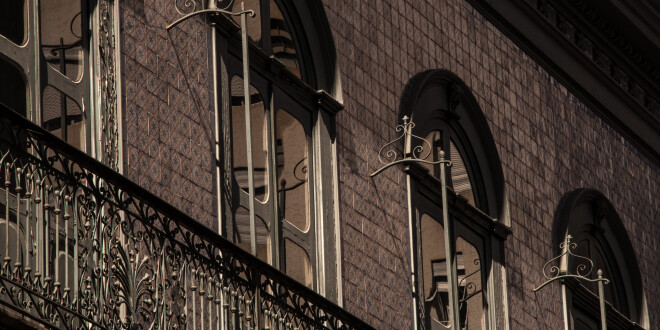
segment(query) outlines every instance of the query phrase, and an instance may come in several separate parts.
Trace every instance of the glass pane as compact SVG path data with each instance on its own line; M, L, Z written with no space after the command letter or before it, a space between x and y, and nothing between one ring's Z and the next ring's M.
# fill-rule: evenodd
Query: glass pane
M423 291L426 328L431 329L436 329L445 328L449 324L448 307L448 288L446 268L446 258L444 236L444 229L440 222L427 214L423 214L421 218L421 230L423 281L424 293Z
M79 106L75 101L51 86L46 86L43 92L42 99L42 126L47 130L83 151L86 149L86 137L84 116ZM65 129L62 129L63 122Z
M303 248L289 239L285 239L286 273L288 275L297 281L310 288L312 287L312 272L310 260L308 255Z
M454 192L466 198L471 205L475 206L475 202L470 179L465 164L464 159L458 150L454 142L450 140L450 155L452 164L451 169L451 175L453 188Z
M11 41L19 45L24 42L26 33L25 6L25 0L4 0L0 2L0 35L2 35Z
M457 266L457 283L460 315L461 329L485 329L485 318L482 285L481 260L476 247L460 237L456 240Z
M49 65L72 80L77 81L82 71L82 59L83 55L82 48L82 23L81 0L46 0L40 2L40 34L42 51L45 58Z
M299 78L301 78L298 56L292 34L286 22L283 14L276 2L274 0L270 0L270 29L272 49L274 57L280 61L291 72Z
M235 230L233 234L235 244L237 245L246 251L251 252L250 223L249 211L245 208L239 207L234 217L234 222ZM270 226L260 217L255 215L255 227L256 237L257 257L263 261L271 264L271 251Z
M302 123L281 108L277 113L276 123L277 145L276 155L277 167L277 175L280 218L285 220L304 232L308 230L310 225L309 214L309 197L307 139Z
M248 35L249 39L255 43L260 43L262 36L261 11L261 0L243 0L245 10L253 10L257 14L253 17L248 16L247 19L248 31ZM230 10L234 12L239 12L241 9L240 5L241 1L235 1L231 7ZM241 16L231 16L237 25L240 27L241 23Z
M267 150L268 140L266 114L263 98L256 88L251 86L250 90L251 108L251 133L252 161L254 172L253 180L254 184L255 198L262 202L266 202L268 198L268 189L269 185L268 174L268 155ZM233 76L231 85L232 93L232 156L234 175L240 188L248 193L249 190L247 155L245 115L243 85L243 79L237 76Z
M27 115L27 93L26 84L20 69L16 66L11 64L10 62L0 58L0 85L0 110L10 109L25 116Z
M575 273L578 267L584 265L586 269L581 274L585 274L588 270L592 270L587 277L592 278L596 278L598 269L602 269L604 278L612 279L614 277L609 268L605 262L606 258L604 258L599 248L597 248L597 242L593 238L590 237L581 239L576 237L577 247L574 252L576 254L591 259L593 266L590 265L586 259L578 258L571 258L570 260L569 270ZM616 286L611 283L604 286L604 292L605 300L617 308L621 312L627 315L628 311L626 306L619 301L617 295L615 293ZM581 286L586 288L596 295L598 294L598 287L597 282L585 282L580 283Z
M424 143L418 146L423 149L418 149L417 157L418 157L427 161L439 161L440 157L439 156L440 151L442 151L442 135L440 131L432 131L427 135L425 139L430 143L428 144ZM419 163L426 167L432 175L439 179L440 177L440 171L439 164L434 165L425 163Z

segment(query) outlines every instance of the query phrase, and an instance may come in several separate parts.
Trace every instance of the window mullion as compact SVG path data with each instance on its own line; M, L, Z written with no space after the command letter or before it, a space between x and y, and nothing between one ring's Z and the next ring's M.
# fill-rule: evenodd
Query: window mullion
M261 17L259 18L261 22L262 35L261 39L262 49L265 50L268 55L272 55L271 29L270 26L270 2L273 0L261 0Z
M243 69L243 88L244 94L243 98L245 118L246 142L246 152L248 176L248 193L250 237L250 251L255 257L257 253L256 240L256 228L254 202L254 175L251 134L251 112L250 77L247 26L247 15L245 12L241 14L242 59ZM241 3L241 10L244 11L243 3Z
M450 322L453 328L457 330L460 326L458 303L457 274L456 265L456 253L452 219L449 218L447 198L447 183L446 166L440 166L441 178L441 186L443 223L444 231L445 249L447 256L447 274ZM444 160L442 156L440 160Z
M29 68L33 68L33 70L26 70L26 72L32 72L28 74L28 87L30 95L30 107L29 112L31 112L30 120L42 126L41 95L42 86L41 83L41 74L40 37L40 20L39 0L29 1L28 18L29 25L28 30L28 42L27 47L32 53L28 60Z
M278 191L277 159L276 132L275 118L276 117L274 88L270 88L269 92L270 96L270 101L267 114L268 122L267 126L268 132L268 143L270 168L272 169L270 177L270 193L272 206L271 219L271 241L273 266L278 269L281 269L281 227L281 220L279 216L280 208L280 197Z

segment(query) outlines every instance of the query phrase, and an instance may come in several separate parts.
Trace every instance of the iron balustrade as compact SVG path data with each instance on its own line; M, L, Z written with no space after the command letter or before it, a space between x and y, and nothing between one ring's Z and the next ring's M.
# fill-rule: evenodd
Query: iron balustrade
M0 304L49 327L70 329L366 329L370 326L326 299L236 246L136 184L17 114L10 111L0 114L0 259Z

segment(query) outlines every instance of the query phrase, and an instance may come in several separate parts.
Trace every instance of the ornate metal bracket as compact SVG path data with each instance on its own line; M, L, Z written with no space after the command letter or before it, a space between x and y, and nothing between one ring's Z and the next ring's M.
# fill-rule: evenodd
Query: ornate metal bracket
M601 277L594 279L587 278L593 270L593 261L586 257L575 254L571 251L577 248L577 243L571 243L572 235L567 235L564 241L559 246L563 252L559 255L546 262L543 269L543 275L547 280L542 284L533 290L533 292L538 291L547 285L554 281L566 278L574 278L591 282L597 282L602 281L606 284L608 284L609 280ZM575 268L575 273L570 273L567 269L563 269L553 264L555 261L559 260L564 256L571 256L583 260L583 263L578 264ZM599 275L602 275L602 271L598 270Z
M444 151L440 151L438 161L432 161L426 160L431 154L432 144L424 138L412 134L412 130L416 124L406 116L402 117L403 124L397 125L395 129L400 135L395 139L386 144L379 150L378 159L383 166L369 176L373 177L377 175L393 165L411 163L423 163L433 165L443 163L451 167L451 161L444 159ZM399 152L395 149L386 150L392 147L398 142L404 140L404 152ZM413 147L411 143L414 137L422 143ZM424 147L428 146L428 151Z
M602 277L603 273L601 269L597 269L597 278L593 279L587 277L592 273L594 266L592 260L586 257L571 252L577 248L577 244L571 242L572 236L568 234L564 241L559 246L562 251L562 253L546 262L543 268L543 275L547 280L532 291L536 292L554 281L561 280L568 278L573 278L590 282L597 282L598 286L601 315L601 325L603 330L607 329L606 322L604 291L603 285L610 283L609 279ZM572 257L583 260L575 268L575 272L571 273L568 268L568 257ZM568 324L566 318L565 323L566 329L568 329ZM560 266L553 264L559 260ZM566 308L566 303L564 300L564 308ZM568 316L565 312L565 318ZM565 260L561 259L566 256ZM564 285L562 281L562 286Z
M184 15L172 23L166 26L166 30L170 30L182 22L194 16L205 13L219 14L223 14L231 16L239 16L243 14L247 14L251 17L255 16L254 10L242 10L238 12L232 12L227 10L233 5L233 0L227 1L209 0L207 8L203 9L198 9L198 7L202 7L203 5L194 0L175 0L175 8L179 14Z

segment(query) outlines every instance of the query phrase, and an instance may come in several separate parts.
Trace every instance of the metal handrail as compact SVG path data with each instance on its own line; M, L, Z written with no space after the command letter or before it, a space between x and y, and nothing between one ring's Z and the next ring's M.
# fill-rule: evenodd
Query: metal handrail
M4 181L11 182L5 190L18 196L19 206L29 210L27 217L18 216L18 224L6 220L0 227L16 233L17 247L14 251L0 250L5 262L0 273L0 302L50 326L61 328L126 328L135 325L159 328L183 327L194 328L285 327L343 329L370 329L369 325L320 295L245 251L135 183L14 112L0 113L0 152L6 158L0 171ZM39 242L51 245L59 244L57 258L39 246ZM27 174L35 192L28 197L26 189L15 189L26 185ZM5 166L10 158L16 164L10 168Z

